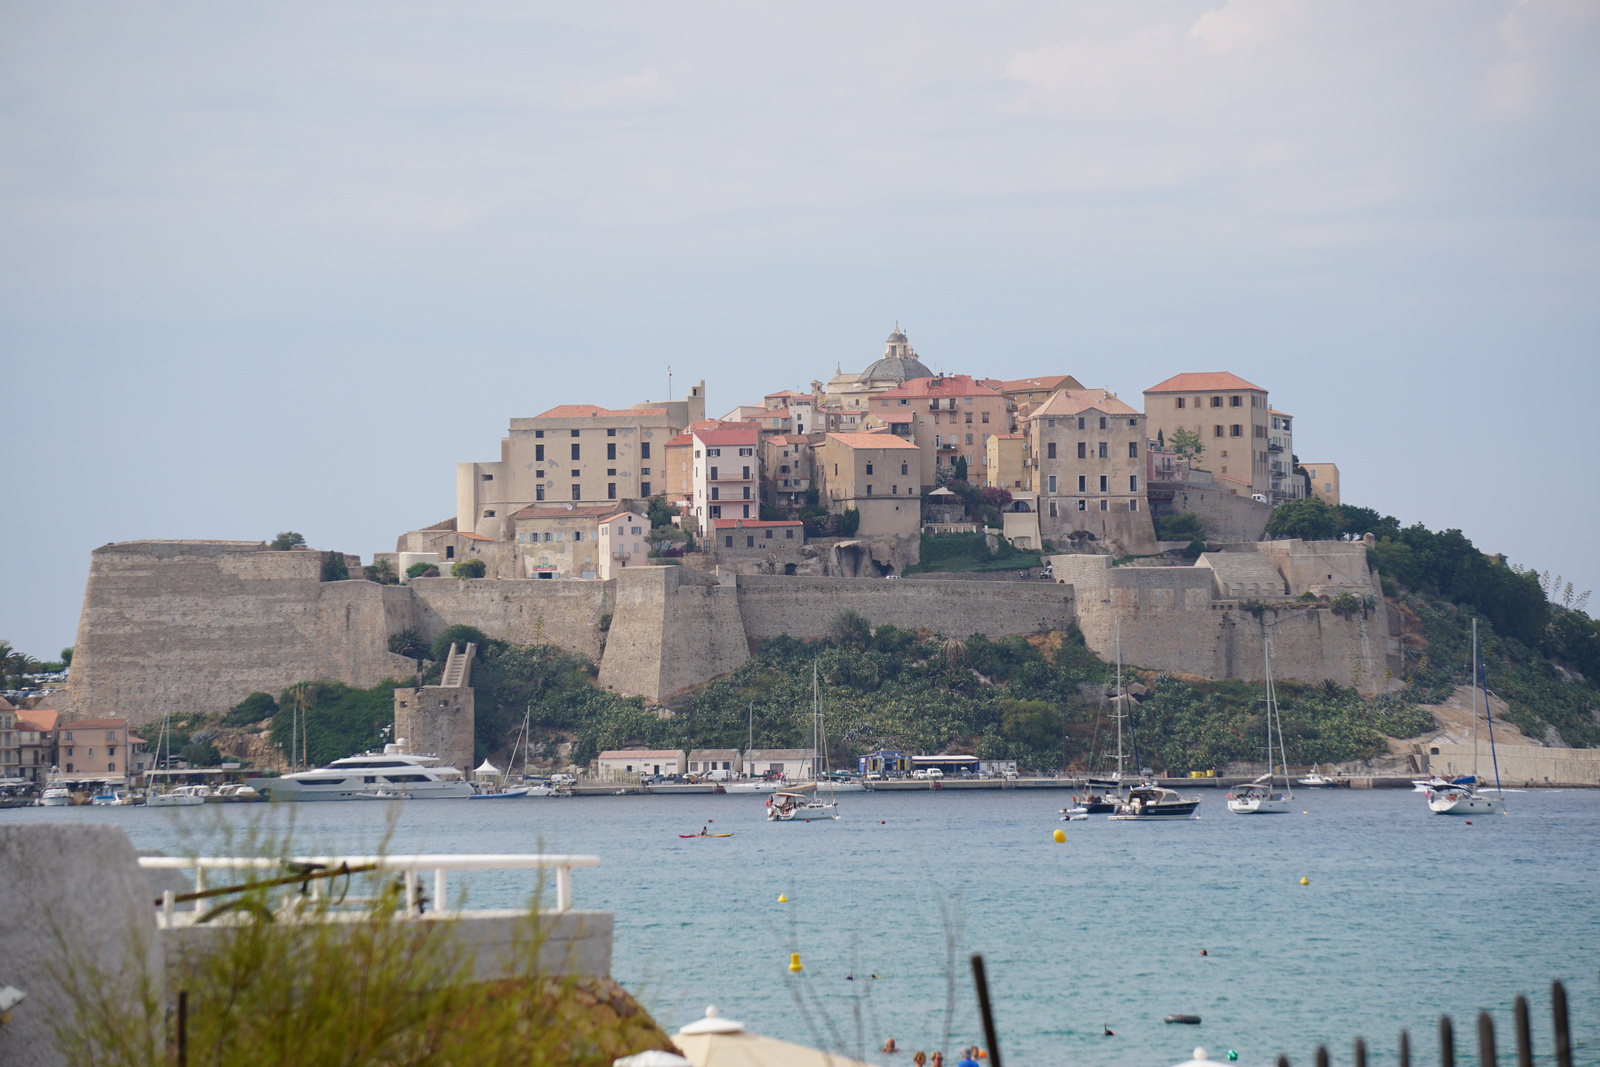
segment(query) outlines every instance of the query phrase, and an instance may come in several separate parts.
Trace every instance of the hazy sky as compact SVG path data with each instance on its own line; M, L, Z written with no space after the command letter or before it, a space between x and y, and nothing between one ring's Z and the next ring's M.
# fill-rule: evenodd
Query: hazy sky
M1587 477L1600 384L1600 0L1200 0L1196 2L612 3L130 3L13 1L0 5L0 403L4 446L0 636L41 658L72 642L92 547L138 538L268 538L286 528L368 559L403 531L452 515L455 462L494 459L508 420L570 401L622 406L705 377L713 412L872 361L897 319L930 367L984 376L1068 373L1140 405L1142 389L1180 371L1230 370L1269 389L1275 407L1294 413L1300 458L1339 463L1347 499L1437 528L1460 527L1482 548L1597 588L1595 484Z

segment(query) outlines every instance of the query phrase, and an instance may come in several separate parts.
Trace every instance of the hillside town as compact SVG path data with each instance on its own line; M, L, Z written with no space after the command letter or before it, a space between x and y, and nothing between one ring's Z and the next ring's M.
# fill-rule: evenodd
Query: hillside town
M400 536L395 556L379 555L401 577L479 559L488 578L607 578L650 557L752 574L895 577L919 562L921 534L990 533L1021 549L1128 555L1158 552L1157 522L1164 517L1192 513L1214 541L1258 541L1273 507L1308 496L1339 503L1339 469L1332 463L1298 461L1291 414L1272 408L1267 389L1227 372L1179 373L1144 390L1142 407L1064 373L1009 379L931 372L899 328L888 336L883 355L855 374L841 370L804 393L783 389L709 419L706 382L698 382L681 400L645 401L621 409L571 402L511 421L497 460L457 464L455 515Z

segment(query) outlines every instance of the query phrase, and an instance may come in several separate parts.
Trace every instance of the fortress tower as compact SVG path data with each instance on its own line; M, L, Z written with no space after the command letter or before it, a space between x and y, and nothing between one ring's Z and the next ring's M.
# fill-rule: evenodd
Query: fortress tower
M395 739L404 739L411 754L438 756L442 763L469 773L475 763L475 694L469 683L471 665L477 645L469 643L463 647L452 644L439 685L395 690Z

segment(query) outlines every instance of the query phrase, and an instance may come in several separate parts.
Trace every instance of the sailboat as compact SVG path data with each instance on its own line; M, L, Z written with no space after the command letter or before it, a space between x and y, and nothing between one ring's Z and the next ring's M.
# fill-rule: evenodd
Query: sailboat
M1268 772L1254 782L1229 794L1227 801L1228 810L1236 814L1259 814L1288 813L1293 795L1283 738L1282 726L1271 673L1270 642L1264 635L1263 643L1266 683L1266 731ZM1274 765L1273 736L1275 727L1282 764L1286 795L1273 790Z
M1120 616L1116 628L1116 681L1114 693L1115 710L1114 715L1117 726L1117 760L1115 772L1107 779L1088 778L1084 780L1084 793L1072 796L1076 806L1060 810L1062 821L1081 821L1091 814L1110 814L1116 811L1120 800L1124 765L1123 738L1123 721L1126 711L1126 695L1123 687L1120 636Z
M181 786L173 788L169 777L164 780L165 789L160 792L151 791L146 798L146 807L182 807L204 805L206 794L210 791L204 786ZM170 709L164 717L161 736L158 740L157 751L161 751L164 743L163 768L170 772L171 757L170 746Z
M528 735L531 716L531 704L525 708L525 720L513 745L508 761L507 770L503 773L486 758L473 772L481 783L488 781L487 788L480 784L479 791L467 798L486 800L522 798L530 795L528 786L513 787L508 783L516 763L517 751L524 745ZM526 777L526 753L524 749L524 765L522 777Z
M817 662L813 662L813 702L812 775L815 780L808 788L775 792L766 805L768 821L810 821L839 818L836 801L833 796L830 782L828 799L824 800L819 791L826 777L821 771L821 754L825 749L825 735L821 710Z
M1437 814L1460 815L1485 814L1503 811L1503 794L1500 788L1497 759L1494 754L1492 723L1490 718L1490 748L1495 770L1495 797L1484 795L1478 789L1478 716L1477 707L1480 684L1480 662L1476 619L1474 618L1472 636L1472 709L1473 731L1473 769L1471 777L1459 779L1447 786L1429 789L1426 793L1430 810ZM1489 714L1487 692L1484 696L1485 714Z
M745 780L726 783L723 787L724 793L775 793L782 787L778 781L760 778L751 778ZM753 751L753 700L747 707L747 747L745 751L745 772L749 773L751 767L749 762Z

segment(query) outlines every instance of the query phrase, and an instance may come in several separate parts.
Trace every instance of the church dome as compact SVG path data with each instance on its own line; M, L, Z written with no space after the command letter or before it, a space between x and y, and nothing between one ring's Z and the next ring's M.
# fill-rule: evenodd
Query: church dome
M897 385L912 379L934 377L933 372L918 360L904 333L897 329L889 335L884 356L871 364L861 373L860 380L864 382L892 382Z

